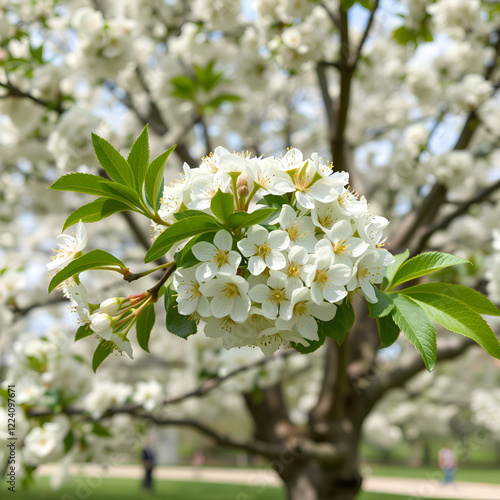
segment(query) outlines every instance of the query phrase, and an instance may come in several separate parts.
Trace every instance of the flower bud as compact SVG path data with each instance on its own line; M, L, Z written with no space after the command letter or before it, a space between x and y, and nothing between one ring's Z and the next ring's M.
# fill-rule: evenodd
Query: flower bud
M238 178L237 183L237 192L238 196L243 197L248 195L249 194L249 190L246 172L242 172Z
M107 299L100 304L100 312L103 313L110 315L113 315L119 311L121 307L123 301L119 298L118 297L115 297Z
M109 336L113 329L113 321L111 317L107 314L103 313L96 313L91 318L91 326L92 330L100 336L104 338L105 336Z

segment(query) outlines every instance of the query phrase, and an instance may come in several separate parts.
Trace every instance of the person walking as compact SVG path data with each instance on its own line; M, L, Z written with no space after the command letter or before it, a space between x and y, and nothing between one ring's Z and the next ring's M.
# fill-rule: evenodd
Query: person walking
M455 456L452 450L448 447L444 447L439 451L438 462L439 460L439 465L444 474L444 477L442 481L441 480L442 484L455 484L455 473L457 465Z
M154 452L152 448L151 442L151 438L148 437L145 442L145 446L142 450L142 460L145 472L144 478L142 486L144 490L149 490L150 492L153 488L152 474L154 466Z

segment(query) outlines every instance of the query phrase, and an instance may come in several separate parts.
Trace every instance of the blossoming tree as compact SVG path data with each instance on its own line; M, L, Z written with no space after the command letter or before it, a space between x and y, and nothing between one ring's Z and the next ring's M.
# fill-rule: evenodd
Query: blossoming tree
M19 2L0 9L2 112L2 181L5 258L1 280L15 282L20 247L31 254L57 222L75 232L57 237L58 252L50 264L50 291L59 287L80 319L75 339L93 348L93 371L104 369L113 350L133 356L141 349L155 354L153 327L164 313L168 332L185 339L199 332L230 350L240 348L250 362L177 399L206 394L224 380L298 351L322 362L321 381L306 420L299 422L291 415L279 375L261 387L260 399L244 393L245 405L255 424L254 439L247 442L219 433L207 421L160 417L150 410L170 401L153 381L131 388L114 381L98 389L107 396L98 405L84 382L91 376L79 367L84 407L75 388L57 387L56 377L47 375L42 386L28 382L20 403L34 428L25 435L26 463L31 466L75 451L88 433L110 437L97 421L123 413L158 423L189 425L220 443L267 457L283 479L290 499L352 499L360 489L358 446L363 422L386 392L440 361L453 358L477 344L499 359L500 345L494 332L481 315L498 316L499 311L476 287L498 300L497 192L498 188L498 59L500 48L500 8L493 2L475 0L406 2L282 0L257 2L255 7L240 2L195 0L188 2ZM47 367L62 363L47 336L34 354L19 344L9 377L17 377L24 366L37 373L57 373ZM400 333L419 351L388 370L378 370L377 350L399 341ZM14 286L2 293L2 320L7 324L35 309ZM83 281L102 274L121 277L130 289L120 294L101 291L117 282L104 277L85 286ZM434 322L463 336L437 340ZM17 241L27 229L36 235L26 244ZM95 239L86 237L89 223L96 227ZM270 358L255 360L255 348ZM129 251L131 234L140 245ZM236 154L217 144L248 152ZM152 242L143 234L152 225ZM434 283L426 275L441 272ZM51 423L43 419L61 412ZM151 265L141 271L139 260Z

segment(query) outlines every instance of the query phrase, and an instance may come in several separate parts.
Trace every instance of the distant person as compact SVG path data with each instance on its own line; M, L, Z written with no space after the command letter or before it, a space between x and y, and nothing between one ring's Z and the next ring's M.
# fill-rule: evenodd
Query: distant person
M438 461L439 459L439 466L444 473L444 477L441 484L455 484L455 472L457 465L455 456L452 450L448 447L443 447L439 452Z
M148 437L145 442L145 446L142 450L142 460L145 472L145 474L142 486L144 490L148 490L150 491L153 489L152 474L154 466L154 452L151 445L151 438Z

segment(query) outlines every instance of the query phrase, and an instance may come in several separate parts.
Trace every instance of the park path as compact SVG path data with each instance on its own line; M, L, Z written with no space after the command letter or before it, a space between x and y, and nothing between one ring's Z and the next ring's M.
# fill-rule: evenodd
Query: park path
M408 496L408 500L416 500L428 498L471 500L500 500L500 485L487 484L468 482L459 482L456 486L448 485L442 485L436 480L378 477L369 477L364 480L363 487L365 491L381 493L396 494ZM232 469L207 467L159 466L155 468L154 476L158 479L242 484L258 486L279 486L283 483L274 471L262 469ZM117 465L104 469L96 464L70 465L71 473L86 476L95 476L137 479L142 478L143 474L142 466L134 465ZM57 464L46 464L38 468L37 475L49 475L58 470Z

